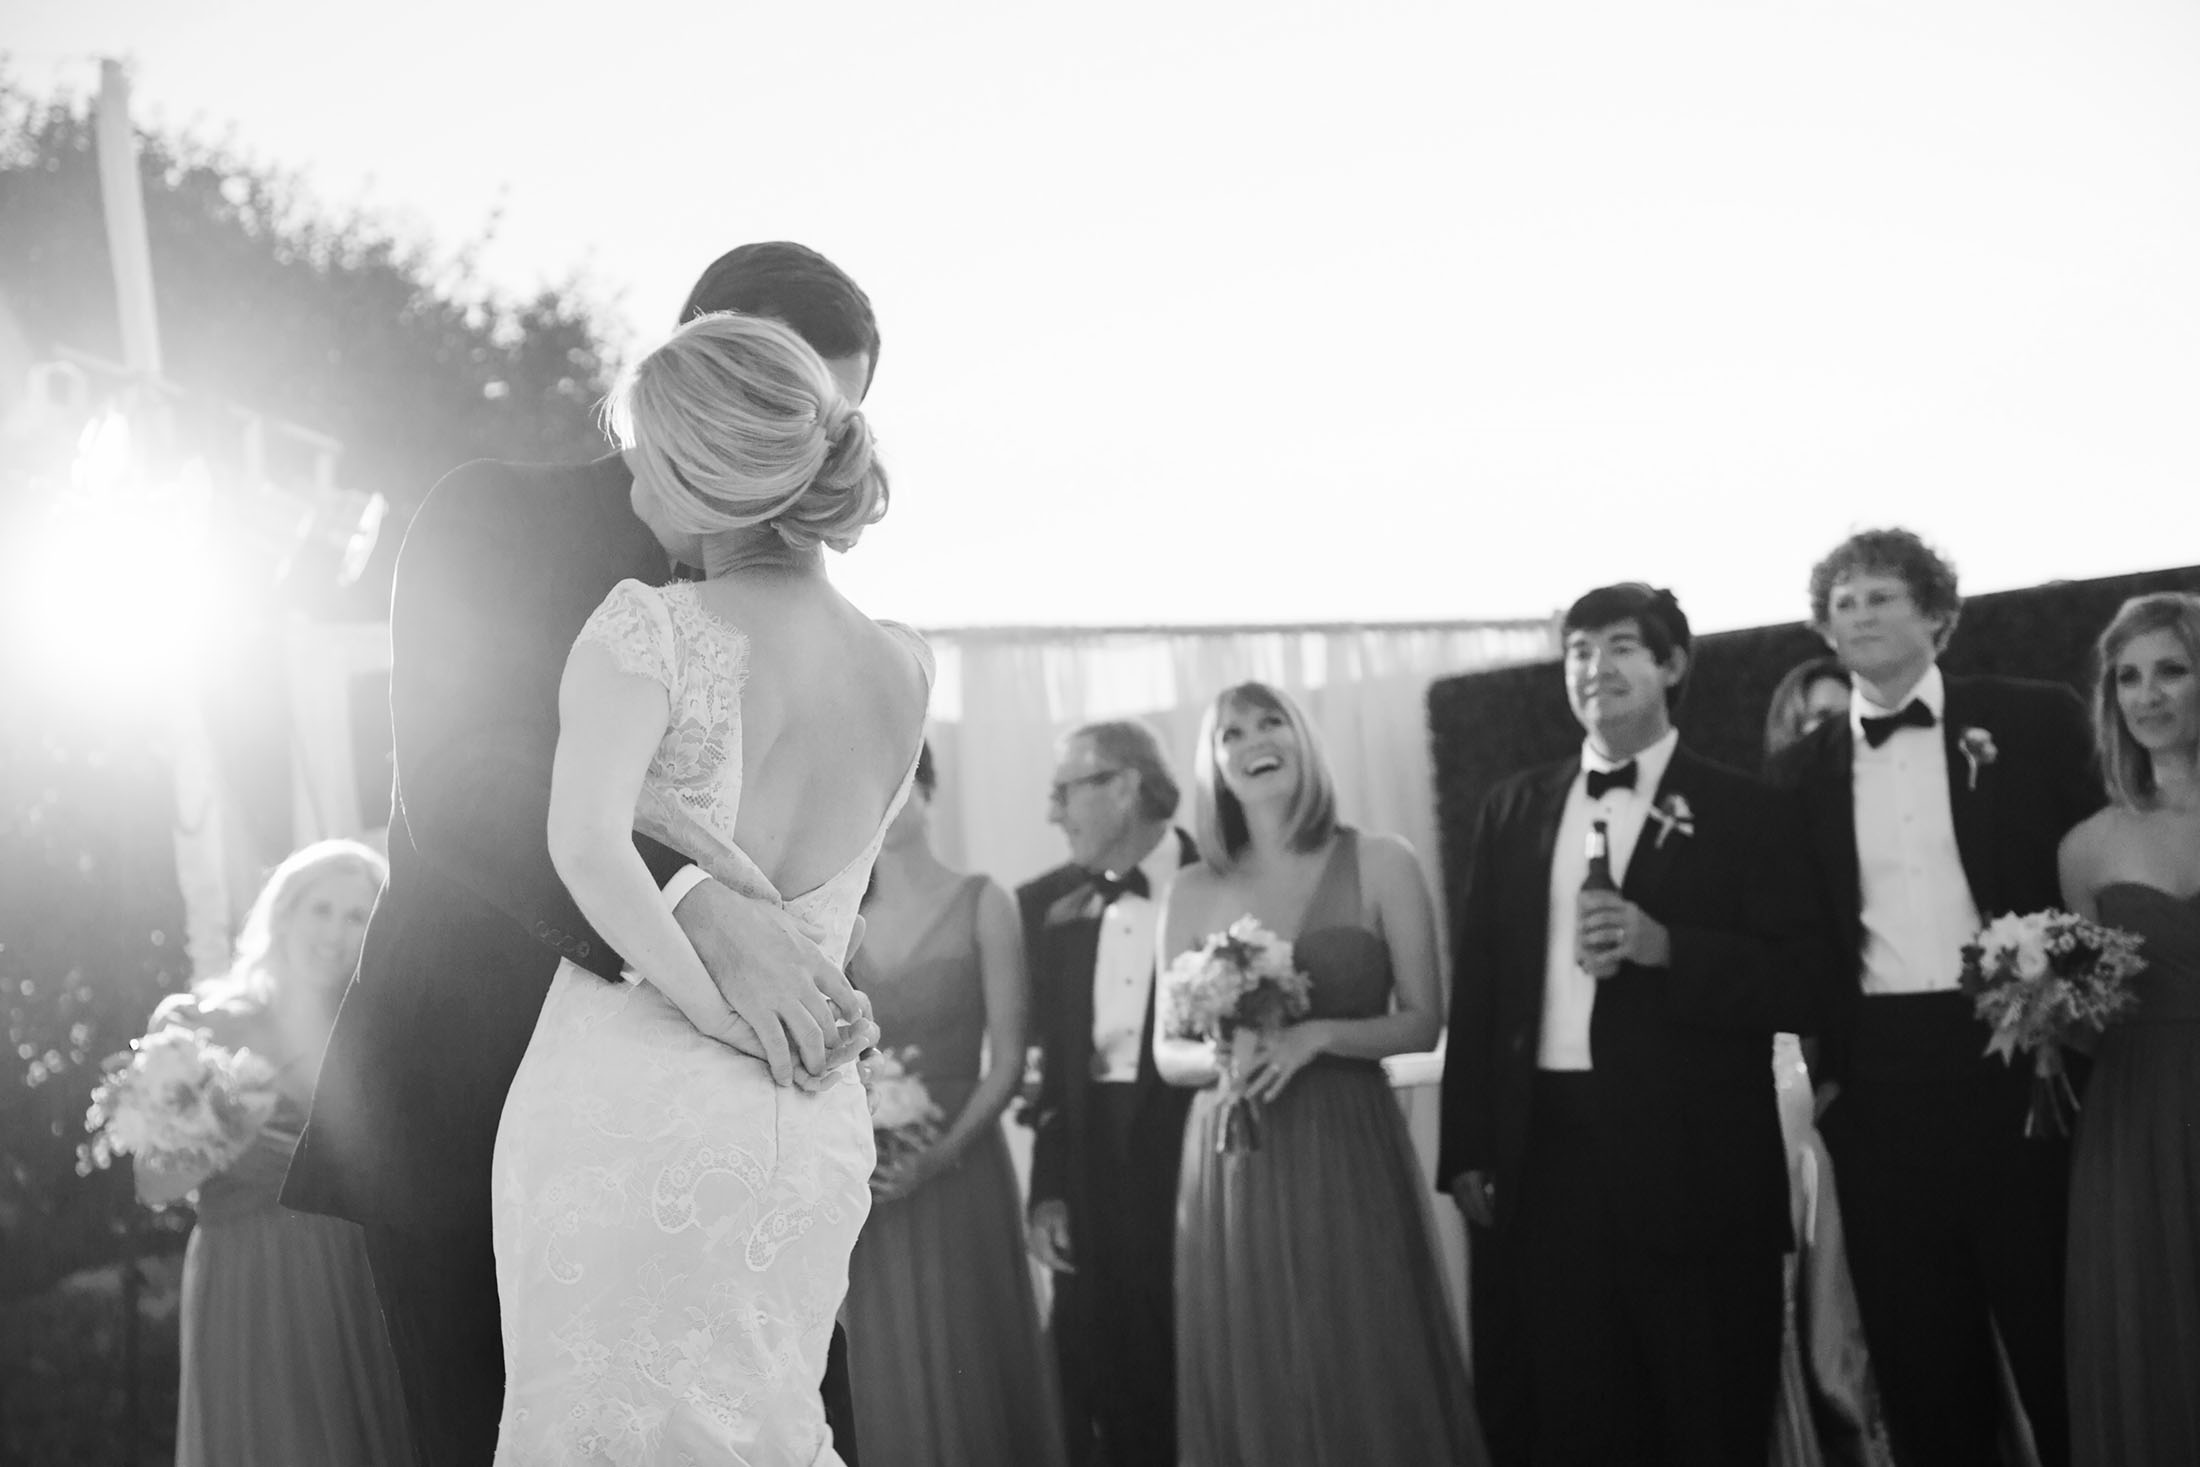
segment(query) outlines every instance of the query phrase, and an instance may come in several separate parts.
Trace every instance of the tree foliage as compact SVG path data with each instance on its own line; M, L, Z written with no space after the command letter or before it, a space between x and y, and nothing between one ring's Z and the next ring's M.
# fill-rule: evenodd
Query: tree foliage
M276 417L342 441L342 487L384 494L394 509L368 574L344 597L260 596L261 607L374 620L383 614L396 546L412 510L443 472L473 457L572 461L605 450L595 415L611 370L598 310L572 285L516 300L484 287L467 251L445 256L364 213L323 207L291 176L184 133L140 129L140 163L166 375L198 401ZM0 645L0 913L0 1349L0 1382L44 1378L14 1351L38 1348L39 1329L6 1326L56 1281L175 1246L186 1219L153 1220L134 1204L126 1171L77 1175L85 1104L102 1062L139 1034L158 999L189 981L174 860L175 805L158 710L107 697L91 707L48 696L15 653L40 631L10 625ZM30 96L0 67L0 299L38 355L62 346L116 360L122 355L97 168L95 111L88 99ZM0 459L0 538L20 533L60 489L52 466L14 444ZM0 1461L40 1429L20 1418L43 1402L0 1386ZM86 595L98 595L99 546L83 547ZM86 670L113 685L131 676L126 647L111 672ZM23 387L0 381L0 408Z
M603 319L577 283L514 300L484 286L472 263L479 244L446 258L362 211L334 211L317 202L295 177L184 133L139 130L140 164L166 375L191 391L331 435L346 445L341 474L345 487L386 495L396 511L387 546L430 486L450 467L476 457L565 462L605 451L595 414L611 375ZM35 340L120 359L120 335L100 193L94 105L68 96L37 100L0 74L0 290ZM388 549L346 611L378 617L387 588Z

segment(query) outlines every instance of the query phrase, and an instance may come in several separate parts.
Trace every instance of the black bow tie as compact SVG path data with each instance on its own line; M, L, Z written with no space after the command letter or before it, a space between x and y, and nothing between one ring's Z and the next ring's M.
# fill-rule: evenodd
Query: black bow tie
M1593 800L1600 799L1609 791L1616 788L1635 790L1637 783L1638 763L1632 760L1610 771L1586 770L1586 786L1588 797Z
M1899 713L1883 716L1863 716L1860 720L1865 738L1870 747L1877 748L1883 745L1897 729L1905 726L1926 729L1934 727L1937 719L1931 709L1921 701L1912 699Z
M1125 873L1098 873L1093 876L1093 885L1100 898L1103 908L1127 894L1150 899L1151 889L1146 875L1142 869L1134 867Z

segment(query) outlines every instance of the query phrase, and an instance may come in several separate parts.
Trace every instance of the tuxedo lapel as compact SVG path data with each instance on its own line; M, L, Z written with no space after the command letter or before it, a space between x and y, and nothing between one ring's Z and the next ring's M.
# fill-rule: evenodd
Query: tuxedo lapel
M1520 997L1540 1011L1544 980L1543 959L1549 939L1549 912L1548 891L1558 833L1574 782L1580 773L1578 761L1555 765L1532 785L1522 812L1523 833L1530 842L1531 857L1521 871L1528 889L1520 894L1521 911L1516 915L1524 934L1532 933L1532 941L1519 948L1524 957L1512 977L1521 990Z
M1684 746L1676 746L1657 788L1651 792L1652 804L1629 858L1626 876L1620 887L1622 896L1646 910L1656 910L1654 899L1683 843L1695 837L1680 829L1677 822L1670 827L1665 823L1676 800L1685 808L1694 803L1688 799L1691 752Z
M1975 711L1968 689L1951 679L1946 685L1942 731L1947 765L1950 808L1960 858L1976 909L1984 916L1997 909L1992 899L1991 806L1994 785L1983 762L1976 764L1964 748L1965 732L1972 727Z
M1066 1069L1080 1084L1090 1064L1094 998L1093 991L1099 934L1097 895L1089 881L1079 883L1049 906L1040 931L1044 958L1038 965L1052 989L1049 1006Z
M1830 721L1816 757L1810 761L1803 794L1815 813L1819 857L1837 903L1836 914L1846 926L1854 927L1861 919L1861 878L1855 826L1854 771L1854 737L1848 718L1839 716Z

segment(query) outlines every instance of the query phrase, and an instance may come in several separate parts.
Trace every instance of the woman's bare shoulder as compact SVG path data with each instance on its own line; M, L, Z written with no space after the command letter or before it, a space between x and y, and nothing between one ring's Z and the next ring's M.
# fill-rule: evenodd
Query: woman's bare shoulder
M2134 813L2111 803L2078 822L2064 836L2060 844L2060 856L2065 869L2084 871L2097 869L2105 858L2130 834Z

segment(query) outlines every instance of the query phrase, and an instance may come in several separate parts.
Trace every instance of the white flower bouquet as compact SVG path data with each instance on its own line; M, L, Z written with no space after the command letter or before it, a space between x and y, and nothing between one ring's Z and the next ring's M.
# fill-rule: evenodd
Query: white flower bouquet
M2019 1051L2034 1055L2035 1082L2025 1135L2066 1135L2079 1104L2062 1065L2062 1042L2074 1030L2099 1029L2128 1010L2135 1001L2130 980L2144 968L2139 936L2052 908L2028 915L1998 916L1962 950L1961 990L1972 997L1977 1015L1992 1031L1987 1050L2011 1064Z
M118 1155L130 1155L151 1166L210 1175L225 1169L245 1154L265 1126L277 1102L273 1068L248 1049L231 1050L213 1043L208 1030L170 1025L132 1042L131 1050L108 1060L106 1077L95 1087L85 1121L90 1138L79 1150L79 1172L108 1167Z
M1295 964L1292 946L1248 915L1175 958L1161 978L1163 1033L1169 1038L1215 1042L1224 1100L1216 1142L1218 1154L1259 1148L1257 1106L1244 1097L1243 1086L1264 1042L1309 1011L1311 984Z
M920 1053L915 1045L896 1050L883 1050L870 1063L872 1115L877 1157L873 1177L879 1178L937 1142L943 1130L944 1113L931 1096L921 1075L908 1068Z

